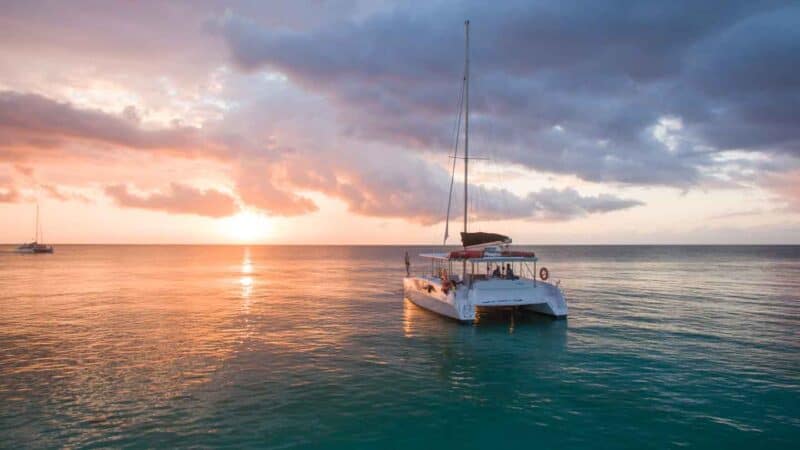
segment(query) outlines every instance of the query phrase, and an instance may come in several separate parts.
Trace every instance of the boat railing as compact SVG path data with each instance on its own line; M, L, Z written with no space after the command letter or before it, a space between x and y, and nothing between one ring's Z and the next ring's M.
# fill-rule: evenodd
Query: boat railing
M430 268L422 268L422 267L414 269L412 265L412 268L407 271L406 275L410 277L427 278L435 278L435 274L431 273Z

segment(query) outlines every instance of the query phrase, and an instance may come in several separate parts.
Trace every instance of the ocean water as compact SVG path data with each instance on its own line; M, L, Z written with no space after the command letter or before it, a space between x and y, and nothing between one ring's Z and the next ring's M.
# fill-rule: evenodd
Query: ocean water
M800 247L700 247L662 246L534 247L555 280L560 278L568 296L570 318L561 320L504 311L480 315L475 325L461 325L424 311L402 298L403 247L74 246L61 245L54 255L18 255L0 247L0 448L98 447L437 448L477 449L544 448L800 448ZM409 248L411 254L431 249Z

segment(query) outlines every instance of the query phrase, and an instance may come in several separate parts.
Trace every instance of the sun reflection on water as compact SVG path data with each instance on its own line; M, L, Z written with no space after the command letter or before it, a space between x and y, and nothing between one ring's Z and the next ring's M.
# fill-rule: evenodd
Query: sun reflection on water
M253 287L253 281L252 277L248 276L244 276L239 279L239 282L242 288L241 295L243 299L249 299L252 293Z
M253 272L253 267L250 255L250 247L245 248L241 268L241 273L242 275L239 279L239 283L241 287L241 296L244 301L243 305L245 312L249 312L250 300L253 290L253 286L254 282L252 274Z

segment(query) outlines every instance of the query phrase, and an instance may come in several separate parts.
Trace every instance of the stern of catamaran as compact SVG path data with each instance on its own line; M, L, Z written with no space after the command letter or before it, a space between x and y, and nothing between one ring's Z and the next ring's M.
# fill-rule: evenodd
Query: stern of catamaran
M404 283L407 293L411 293L414 303L441 313L437 308L430 305L430 297L439 297L436 301L446 301L454 310L482 308L517 307L556 317L566 317L568 312L564 293L558 285L547 282L537 276L538 259L533 252L513 251L504 248L497 247L480 250L463 250L446 253L434 253L420 255L430 261L430 272L424 276L411 278L417 280ZM448 295L447 285L456 291L457 295ZM421 292L419 286L425 287Z
M568 312L565 298L563 292L558 286L540 280L536 281L527 279L507 280L482 280L474 282L469 292L472 304L479 308L517 307L557 317L566 317Z

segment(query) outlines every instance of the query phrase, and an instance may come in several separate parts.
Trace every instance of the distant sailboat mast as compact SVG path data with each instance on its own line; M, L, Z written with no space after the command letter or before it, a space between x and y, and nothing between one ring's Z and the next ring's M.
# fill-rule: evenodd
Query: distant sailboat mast
M36 214L35 233L34 242L39 242L40 229L40 225L39 214L40 214L39 207L39 203L37 199L36 208Z

